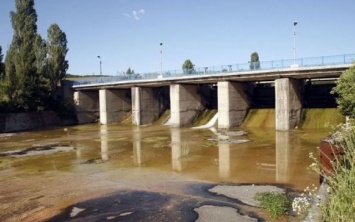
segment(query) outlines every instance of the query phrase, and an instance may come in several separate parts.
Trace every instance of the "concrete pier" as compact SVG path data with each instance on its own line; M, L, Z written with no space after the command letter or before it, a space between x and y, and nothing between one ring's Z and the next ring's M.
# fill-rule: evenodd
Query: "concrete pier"
M99 93L96 91L77 91L75 92L74 93L74 102L76 110L78 122L79 124L83 124L97 122L99 118Z
M285 131L293 129L298 125L301 119L302 107L302 100L300 90L301 84L298 80L286 78L282 78L275 80L275 121L276 121L275 125L277 130Z
M198 85L176 84L170 85L170 93L171 115L170 122L171 126L176 127L181 127L186 126L192 123L198 116L204 108L202 102L201 97L198 92Z
M249 98L245 92L245 87L242 83L225 81L220 81L222 82L218 82L218 128L227 129L235 127L241 125L247 114L248 110L250 106Z
M130 90L121 89L113 90L105 89L101 89L103 90L99 90L100 113L100 123L103 124L107 124L117 122L119 122L127 118L131 113L131 95Z
M167 109L161 98L159 94L159 88L137 87L132 87L132 121L134 125L141 125L150 124L157 120L165 109Z

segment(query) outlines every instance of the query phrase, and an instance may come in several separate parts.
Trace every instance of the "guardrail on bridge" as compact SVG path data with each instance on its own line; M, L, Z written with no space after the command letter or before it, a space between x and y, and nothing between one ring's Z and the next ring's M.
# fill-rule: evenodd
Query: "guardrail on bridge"
M236 64L216 66L201 67L190 69L183 69L163 71L163 73L157 72L152 72L140 74L124 74L115 76L103 77L91 77L86 79L76 80L73 81L73 86L97 84L103 83L120 82L148 79L174 78L178 77L187 76L211 75L216 74L236 72L244 72L249 71L264 70L283 69L292 67L295 63L299 67L309 67L324 66L346 64L350 64L355 62L355 54L343 54L345 55L323 56L319 57L301 58L295 60L293 59L268 61L252 62Z

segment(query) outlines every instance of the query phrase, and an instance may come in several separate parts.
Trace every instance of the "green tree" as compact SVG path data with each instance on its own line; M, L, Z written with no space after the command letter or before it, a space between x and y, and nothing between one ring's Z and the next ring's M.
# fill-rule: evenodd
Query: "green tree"
M185 74L192 74L195 70L194 71L194 66L195 66L190 59L189 59L185 60L185 61L182 66L182 68Z
M34 0L16 0L15 3L16 7L16 11L11 11L10 15L12 26L14 31L13 38L6 57L5 63L6 71L5 84L4 84L6 95L19 109L28 110L35 109L36 105L36 101L32 101L32 98L36 97L37 79L36 58L34 48L34 44L37 34L37 16L36 11L34 8Z
M127 75L131 75L134 74L134 70L129 67L126 72Z
M47 50L46 45L46 41L39 35L37 35L35 41L35 48L36 66L37 74L41 76L41 77L45 76L47 70L46 69Z
M2 79L5 74L5 67L3 61L2 47L0 45L0 80Z
M51 24L47 31L47 47L48 53L47 64L46 69L47 67L47 77L50 83L51 92L55 93L59 84L61 80L65 78L67 69L68 69L69 65L68 61L65 58L68 51L66 35L60 28L57 24Z
M259 56L257 52L253 52L251 55L250 64L250 68L251 70L255 70L260 69L260 65Z
M14 59L15 55L13 47L10 47L7 52L5 60L5 65L6 63L5 70L5 74L4 79L2 82L3 86L1 87L2 91L3 97L2 99L6 101L11 101L13 104L13 106L18 106L16 105L17 101L16 102L15 98L18 98L18 93L19 89L17 83L18 85L18 77L17 79L15 64Z
M351 118L355 118L355 65L344 71L338 80L335 87L333 88L332 93L334 93L338 94L338 96L336 100L340 111L344 116L350 116Z

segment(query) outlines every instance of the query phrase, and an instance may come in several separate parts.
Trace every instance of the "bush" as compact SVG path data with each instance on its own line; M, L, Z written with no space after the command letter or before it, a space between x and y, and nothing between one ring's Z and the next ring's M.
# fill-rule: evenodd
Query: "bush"
M335 93L339 95L339 96L336 101L337 101L338 107L341 113L345 116L349 116L353 118L355 118L355 65L354 65L342 73L342 74L337 82L337 86L333 88L332 93Z

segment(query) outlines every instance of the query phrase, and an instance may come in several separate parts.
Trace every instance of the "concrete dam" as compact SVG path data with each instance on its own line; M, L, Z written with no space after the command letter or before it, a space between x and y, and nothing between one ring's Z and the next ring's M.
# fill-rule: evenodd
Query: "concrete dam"
M302 118L303 109L314 108L336 108L335 95L331 94L331 90L335 85L336 79L351 65L343 64L323 67L304 67L270 70L261 70L241 72L234 72L205 75L182 76L169 78L145 79L94 84L85 84L72 87L73 99L76 107L79 124L90 123L98 121L102 124L107 124L120 122L132 115L132 123L136 125L143 125L150 124L157 120L166 110L170 110L170 124L174 127L183 127L190 126L202 112L208 109L218 109L218 128L225 129L241 126L250 109L258 109L262 108L275 109L275 130L289 130L298 126Z

